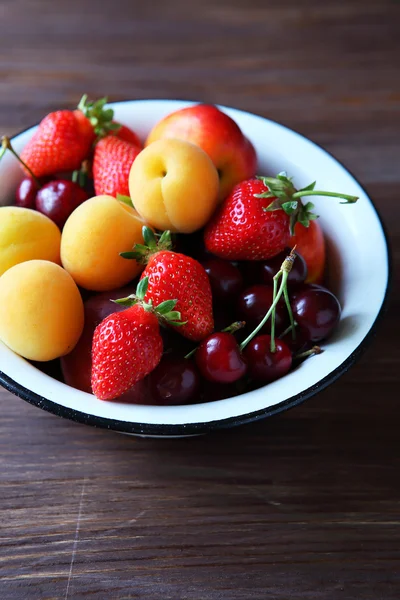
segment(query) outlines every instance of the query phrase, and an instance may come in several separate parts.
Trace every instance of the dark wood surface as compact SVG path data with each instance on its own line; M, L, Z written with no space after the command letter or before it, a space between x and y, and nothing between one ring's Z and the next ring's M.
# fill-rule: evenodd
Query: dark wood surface
M397 600L400 596L399 363L399 274L395 270L390 310L367 354L339 381L299 408L273 419L219 434L184 440L134 439L64 421L31 406L1 390L0 394L0 520L0 596L2 600L99 599L216 599ZM58 107L72 107L84 91L95 97L106 94L113 100L132 98L188 98L231 105L279 120L326 147L350 168L375 200L390 232L395 264L400 262L400 2L379 0L233 0L192 2L181 0L147 2L76 0L1 0L0 5L0 133L14 134Z

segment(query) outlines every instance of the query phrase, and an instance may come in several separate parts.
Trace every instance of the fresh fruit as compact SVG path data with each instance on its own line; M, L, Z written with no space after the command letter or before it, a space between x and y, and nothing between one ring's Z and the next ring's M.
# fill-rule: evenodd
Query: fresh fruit
M232 383L243 377L247 370L247 365L241 353L235 337L230 333L222 332L212 334L202 341L195 353L195 360L198 368L203 377L209 381L223 383Z
M260 263L259 276L258 278L260 282L269 285L273 285L273 278L279 270L282 263L290 251L288 249L265 262ZM304 283L307 277L307 266L306 262L296 249L296 259L288 276L287 283L290 290Z
M147 265L141 275L141 279L149 277L148 289L145 298L147 302L151 300L153 304L158 304L172 297L177 299L176 310L180 312L183 323L179 328L179 333L194 341L199 341L212 332L213 328L212 298L210 284L207 274L201 264L190 257L168 250L170 246L170 232L164 232L157 245L154 233L147 227L143 227L143 235L146 245L135 245L133 250L122 254L125 259L135 259Z
M89 197L86 191L79 185L72 181L59 179L51 181L40 188L37 192L35 202L35 209L50 218L61 229L72 212L83 202Z
M300 290L292 301L293 316L299 326L310 341L315 342L323 340L329 336L340 320L341 308L339 301L333 293L322 287L316 288L309 288L304 290Z
M281 210L267 213L264 209L268 204L264 198L258 198L254 196L265 192L266 188L262 181L257 179L252 179L238 184L222 204L206 227L204 237L206 249L213 254L228 260L265 260L281 252L287 245L290 238L288 216Z
M34 259L42 259L60 264L60 250L61 234L57 226L47 217L31 209L12 206L0 207L0 276L8 269L19 263Z
M264 177L239 183L221 206L205 229L205 246L208 251L222 258L233 260L266 260L283 251L288 244L296 223L299 222L307 228L317 216L311 210L315 207L310 201L304 206L300 198L311 195L330 196L344 199L346 203L356 203L357 197L329 192L314 190L315 183L297 191L292 182L285 174L279 173L276 178Z
M163 139L153 143L142 151L133 162L129 177L129 190L134 206L144 220L157 229L183 233L191 233L203 227L208 221L216 208L219 182L217 172L211 160L203 150L188 142L175 139Z
M134 293L136 286L131 285L124 288L98 294L91 296L84 304L84 327L78 342L72 351L61 358L61 368L65 383L84 392L91 393L92 343L94 331L101 321L111 314L125 310L125 307L111 301Z
M93 392L98 399L105 400L116 398L125 392L154 369L161 359L163 347L157 317L151 312L146 311L142 306L137 304L121 312L113 313L99 324L94 332L92 350L92 368L91 383Z
M213 300L218 303L224 303L231 301L237 297L243 287L243 278L239 269L229 262L214 258L210 258L210 259L203 261L202 264L209 278L212 292Z
M114 132L111 133L121 140L123 140L141 149L142 149L142 144L137 134L131 129L124 125L118 124L119 128Z
M238 182L254 176L257 168L257 159L255 150L252 144L243 134L235 122L227 115L215 106L199 104L172 112L154 126L147 139L146 146L160 139L171 138L178 138L192 143L203 149L210 157L218 171L220 181L219 200L223 200Z
M123 394L152 371L161 360L163 344L159 329L159 320L168 323L180 324L181 317L179 312L175 310L176 300L169 299L157 305L146 302L144 298L148 287L148 278L144 278L139 283L135 294L129 297L120 299L116 302L129 308L121 312L114 313L107 317L97 326L93 336L92 355L92 368L91 383L94 394L100 399L105 400L114 399Z
M37 183L32 177L28 175L22 179L16 191L15 200L16 206L24 208L34 209L35 205L36 195L39 189L40 189Z
M245 348L243 353L248 365L248 371L251 378L260 383L269 383L287 374L291 368L292 362L292 353L283 340L277 339L275 343L275 350L271 352L271 337L267 334L254 337Z
M200 387L200 378L197 370L192 360L173 354L165 354L156 368L150 373L146 379L148 395L152 403L159 405L173 405L189 403L196 399L198 395Z
M93 162L93 174L95 191L98 196L104 194L115 197L119 194L129 197L129 174L133 163L140 152L141 148L117 137L118 133L115 135L109 135L98 141L95 147Z
M273 301L273 288L270 286L259 284L245 289L239 296L237 302L237 317L245 322L249 327L253 328L257 326L263 318ZM276 309L276 328L278 333L282 332L288 326L288 313L282 298L278 303ZM271 329L271 322L269 320L262 330L269 333Z
M0 339L12 350L25 358L38 361L48 361L66 354L72 350L81 335L84 318L83 303L78 289L70 275L58 265L44 260L30 260L10 268L0 279L0 303L2 308L0 314Z
M37 177L52 175L59 171L72 171L79 168L82 162L88 155L95 136L93 128L90 122L80 111L60 110L49 114L42 120L33 136L24 148L21 154L21 158Z
M299 222L295 224L294 234L289 241L289 246L292 247L296 246L296 250L303 258L307 265L308 273L305 281L308 283L322 283L326 260L326 246L323 231L318 221L312 220L307 228Z
M136 277L141 270L141 266L134 260L128 261L121 258L120 253L131 249L134 244L143 242L142 231L143 221L134 209L110 196L103 195L91 198L79 206L70 216L64 226L61 243L61 258L63 266L72 276L78 285L88 290L101 291L111 290L123 286Z

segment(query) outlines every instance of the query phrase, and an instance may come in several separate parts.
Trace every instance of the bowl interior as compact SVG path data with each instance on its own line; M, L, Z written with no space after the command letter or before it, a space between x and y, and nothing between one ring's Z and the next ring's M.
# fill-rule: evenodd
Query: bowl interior
M130 405L99 401L91 395L76 390L47 376L0 343L0 370L4 375L0 380L21 396L52 411L80 420L126 431L174 432L176 428L182 433L193 425L201 427L214 422L236 419L240 422L279 406L298 402L338 376L345 368L370 331L382 307L388 283L388 256L386 240L379 218L371 201L355 179L329 154L302 136L278 124L254 115L233 109L220 107L234 119L256 147L259 159L259 173L273 175L283 170L293 177L296 187L302 187L317 179L319 187L357 195L361 199L354 205L340 205L336 199L318 198L313 199L328 241L330 281L342 304L343 310L341 322L333 337L323 346L325 350L318 358L307 361L283 378L265 387L234 398L201 404L169 407ZM191 104L183 101L148 100L113 103L116 119L136 130L143 139L157 121L170 112ZM0 205L11 203L21 172L14 158L9 153L0 164ZM14 138L13 143L19 152L36 129L32 128Z

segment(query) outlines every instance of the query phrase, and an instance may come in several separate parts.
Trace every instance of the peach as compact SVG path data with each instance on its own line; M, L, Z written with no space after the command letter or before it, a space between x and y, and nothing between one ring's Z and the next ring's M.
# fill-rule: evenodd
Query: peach
M34 210L13 206L0 207L0 276L10 268L17 264L34 259L42 259L60 264L60 251L61 233L57 226L46 216Z
M48 361L69 353L77 343L82 332L84 323L84 312L82 299L78 289L72 278L64 269L52 262L41 260L32 260L15 265L0 277L0 302L2 309L0 313L0 340L16 353L28 359L38 361Z
M174 139L162 139L151 144L139 154L132 165L129 177L129 190L134 205L140 215L154 228L182 233L191 233L203 227L211 217L217 205L219 182L217 171L207 154L197 146L185 141Z
M157 140L167 138L177 138L191 142L199 146L209 155L218 171L220 182L219 200L226 198L234 186L241 181L254 177L257 167L257 158L255 150L252 144L244 134L233 119L213 105L197 104L172 112L156 124L151 131L146 141L146 146Z
M79 206L70 216L64 226L61 243L61 256L62 264L78 285L86 289L96 291L108 291L125 285L138 275L142 268L135 260L128 260L121 257L120 252L130 251L136 243L143 243L142 228L145 223L134 209L110 196L102 195L91 198Z

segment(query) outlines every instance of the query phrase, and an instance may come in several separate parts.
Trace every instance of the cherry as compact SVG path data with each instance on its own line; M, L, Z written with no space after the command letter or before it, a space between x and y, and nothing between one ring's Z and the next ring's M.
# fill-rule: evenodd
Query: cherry
M61 229L70 214L83 202L89 197L86 191L74 182L66 180L54 180L44 185L36 194L35 209L44 214L54 221Z
M15 202L16 206L25 208L34 209L35 205L36 195L39 189L37 182L31 177L27 176L28 177L23 178L18 187L16 191Z
M298 327L295 328L296 335L294 340L290 329L285 335L281 335L280 339L288 346L292 353L302 352L311 348L312 344L308 338L307 334L303 330Z
M259 276L259 281L268 285L273 285L273 278L280 269L283 262L290 251L290 250L282 252L274 257L265 262L260 263ZM288 288L296 287L304 283L307 277L307 265L303 257L296 252L296 258L290 271L287 280Z
M316 287L308 287L297 292L291 302L294 318L301 329L311 342L317 342L327 338L333 331L340 319L341 309L340 303L334 294L321 286Z
M212 382L229 383L236 381L245 375L247 369L247 365L242 356L238 345L235 338L232 334L225 332L221 332L212 334L203 340L199 346L195 354L195 360L200 372L204 378Z
M243 277L238 268L231 263L217 258L210 258L202 263L205 270L209 277L212 292L213 300L219 302L225 302L233 299L239 294L243 287Z
M171 405L184 404L193 401L198 395L200 387L200 378L197 370L192 360L173 354L164 354L160 363L147 377L147 382L149 393L152 403L159 405Z
M273 287L265 285L254 285L243 291L238 298L237 307L237 314L238 318L246 322L246 324L252 328L259 324L267 312L273 301ZM276 308L276 330L279 332L284 330L289 323L287 309L283 301L281 299ZM262 331L271 332L271 319L264 326Z
M280 339L275 339L275 351L271 352L271 337L268 335L261 335L252 339L245 348L243 353L248 365L248 372L253 379L261 383L269 383L287 374L291 367L292 363L292 355L290 350L286 344Z

